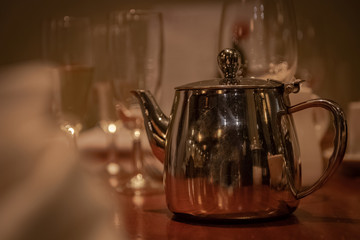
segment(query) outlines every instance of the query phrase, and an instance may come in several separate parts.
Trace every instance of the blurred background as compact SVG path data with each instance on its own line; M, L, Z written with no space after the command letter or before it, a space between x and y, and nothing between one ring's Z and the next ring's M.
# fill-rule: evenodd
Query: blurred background
M170 84L165 84L174 73L175 69L180 69L183 73L180 77L194 79L186 79L186 82L216 77L216 64L213 58L217 48L219 25L218 21L221 10L221 2L217 1L154 1L76 0L55 0L51 1L41 0L14 0L2 2L0 12L0 68L16 63L41 59L41 28L43 19L50 16L72 15L77 16L90 16L95 23L105 23L107 14L114 10L139 7L144 8L151 7L160 8L164 11L165 25L165 42L164 89L180 85L174 81ZM340 104L345 110L349 101L360 101L358 90L360 86L358 79L358 57L360 53L359 14L360 4L357 0L337 1L320 0L316 1L306 0L294 0L294 4L299 28L299 47L298 76L310 80L315 93L322 97L332 99ZM214 72L198 69L195 75L191 69L187 70L189 63L183 60L188 58L187 54L195 49L202 59L208 58L205 63L214 62ZM172 99L173 91L164 91L163 99ZM170 108L171 100L168 106L164 103L166 109ZM177 52L172 48L178 45ZM207 44L202 44L205 38Z

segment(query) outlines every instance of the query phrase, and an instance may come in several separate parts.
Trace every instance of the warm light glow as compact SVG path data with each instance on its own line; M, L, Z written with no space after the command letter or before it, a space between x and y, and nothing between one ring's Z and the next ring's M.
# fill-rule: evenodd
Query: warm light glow
M220 127L217 131L217 137L220 138L221 138L222 134L222 130Z
M111 133L115 133L117 129L116 125L114 123L110 123L108 126L108 131Z
M197 199L197 203L200 204L204 203L202 202L202 198L201 195L198 195Z
M109 163L107 166L107 170L110 175L115 175L119 173L120 169L120 168L119 164L115 163Z
M134 136L135 138L139 138L140 136L140 129L139 131L138 129L134 131Z
M254 30L254 21L252 18L250 21L250 32L253 32Z
M198 142L201 142L203 139L203 135L200 133L198 133L197 138Z
M145 179L144 179L142 174L139 173L130 180L130 184L132 188L136 189L143 188L145 185Z
M75 129L71 126L69 125L65 125L65 127L64 127L66 130L67 131L72 135L76 134L75 133Z

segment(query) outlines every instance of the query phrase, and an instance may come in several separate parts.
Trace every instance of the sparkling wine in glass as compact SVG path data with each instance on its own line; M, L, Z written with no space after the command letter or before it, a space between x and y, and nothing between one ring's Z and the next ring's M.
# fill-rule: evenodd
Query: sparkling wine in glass
M87 108L87 103L92 85L93 75L93 71L91 41L91 32L90 23L87 18L79 18L67 16L61 18L48 20L44 23L43 34L43 51L45 59L53 64L52 74L54 83L53 86L53 109L58 119L61 128L72 137L76 146L76 138L82 128L83 123Z
M145 194L158 193L163 191L163 187L161 183L152 179L144 169L144 153L142 148L141 137L143 133L143 121L141 111L137 101L130 91L137 89L148 89L153 91L158 97L160 92L162 63L162 46L163 30L161 13L144 10L133 10L112 13L110 16L109 31L109 38L110 56L112 67L112 78L114 94L116 99L116 109L120 120L123 122L124 126L132 132L132 156L135 170L133 175L121 185L116 188L119 192L127 194Z

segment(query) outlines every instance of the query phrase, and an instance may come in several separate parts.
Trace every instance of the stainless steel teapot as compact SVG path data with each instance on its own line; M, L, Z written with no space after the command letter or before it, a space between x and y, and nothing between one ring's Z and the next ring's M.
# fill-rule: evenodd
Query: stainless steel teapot
M347 138L347 126L343 111L335 102L322 99L311 100L291 107L287 94L299 92L300 80L287 84L272 80L237 78L236 73L240 65L238 52L233 49L225 49L218 55L218 62L225 78L197 82L177 87L170 117L164 115L149 91L139 90L133 92L139 100L144 118L145 126L152 150L159 160L164 163L164 184L168 208L175 214L202 218L225 219L249 219L275 217L290 214L297 208L300 199L320 188L334 172L341 162L345 153ZM333 121L335 128L334 149L328 165L323 174L313 185L305 189L301 188L301 164L296 134L291 114L310 107L320 107L329 110L333 116Z

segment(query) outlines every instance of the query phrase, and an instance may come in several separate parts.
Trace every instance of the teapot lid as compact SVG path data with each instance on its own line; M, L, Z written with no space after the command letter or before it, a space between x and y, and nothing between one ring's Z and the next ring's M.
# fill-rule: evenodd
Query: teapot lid
M275 80L268 79L268 80L253 78L237 77L236 75L241 65L240 60L240 53L235 49L226 48L220 52L217 58L218 63L219 67L223 73L224 78L215 79L196 82L180 86L175 88L177 90L196 90L217 89L221 90L222 89L253 88L275 88L284 86L282 83Z

